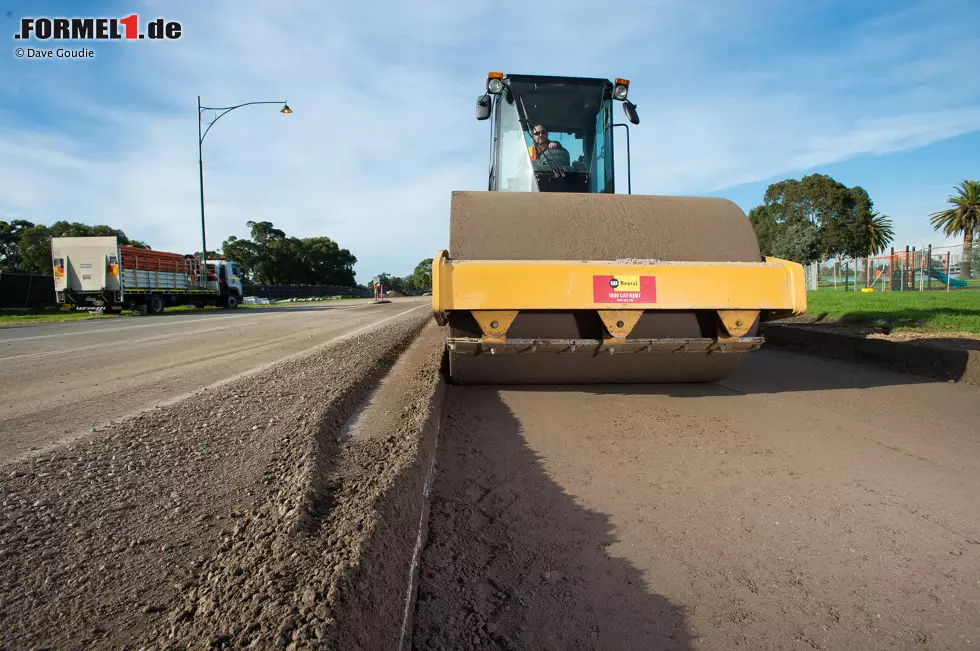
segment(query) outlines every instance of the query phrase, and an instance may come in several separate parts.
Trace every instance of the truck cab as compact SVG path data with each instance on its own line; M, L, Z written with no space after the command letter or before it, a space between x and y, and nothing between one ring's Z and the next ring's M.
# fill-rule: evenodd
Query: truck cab
M217 290L221 297L221 302L224 307L235 309L241 302L243 294L243 288L239 266L233 261L219 259L217 260L209 260L207 264L209 274L208 283L209 287Z

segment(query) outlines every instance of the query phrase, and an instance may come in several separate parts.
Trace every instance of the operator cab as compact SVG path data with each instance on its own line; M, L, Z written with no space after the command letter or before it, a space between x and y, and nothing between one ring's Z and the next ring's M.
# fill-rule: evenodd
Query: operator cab
M629 81L617 78L614 84L605 79L518 75L489 73L486 93L477 100L477 120L491 119L491 150L489 190L511 192L539 192L614 193L614 167L613 126L613 115L613 100L622 101L629 121L638 124L635 106L626 99ZM539 135L541 126L547 135Z

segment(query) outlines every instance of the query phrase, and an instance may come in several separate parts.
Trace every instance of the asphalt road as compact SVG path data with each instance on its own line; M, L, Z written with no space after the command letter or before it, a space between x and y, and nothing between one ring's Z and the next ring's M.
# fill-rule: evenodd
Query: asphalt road
M429 538L421 565L414 648L598 649L963 649L980 647L980 406L977 389L789 353L759 351L738 373L717 385L549 387L450 387L433 491Z
M429 309L431 298L394 298L390 304L373 305L370 300L274 308L239 309L235 311L173 312L164 315L0 328L0 459L9 460L92 431L92 427L183 396L194 391L321 345L337 338L395 320L407 310Z

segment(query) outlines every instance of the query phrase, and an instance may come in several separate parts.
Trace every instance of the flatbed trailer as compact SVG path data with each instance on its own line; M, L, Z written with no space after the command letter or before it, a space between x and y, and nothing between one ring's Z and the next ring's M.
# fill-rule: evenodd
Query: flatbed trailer
M52 238L51 246L56 298L59 304L76 308L114 312L129 309L159 315L167 306L188 305L217 305L233 309L242 303L242 286L237 263L226 260L208 260L206 273L201 261L194 256L121 245L116 237L70 237Z

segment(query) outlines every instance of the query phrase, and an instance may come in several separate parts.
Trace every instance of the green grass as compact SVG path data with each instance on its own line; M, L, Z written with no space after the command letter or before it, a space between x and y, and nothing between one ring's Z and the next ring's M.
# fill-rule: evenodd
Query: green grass
M122 315L94 314L86 312L64 311L57 307L49 308L17 309L0 309L0 325L8 325L36 323L72 321L94 319L109 319L127 315L124 311ZM129 315L133 314L130 310Z
M808 309L808 320L815 318L822 322L838 322L844 324L868 326L885 326L897 330L909 330L931 332L966 332L980 334L980 292L960 290L942 291L881 292L863 293L839 289L811 291L807 293Z

